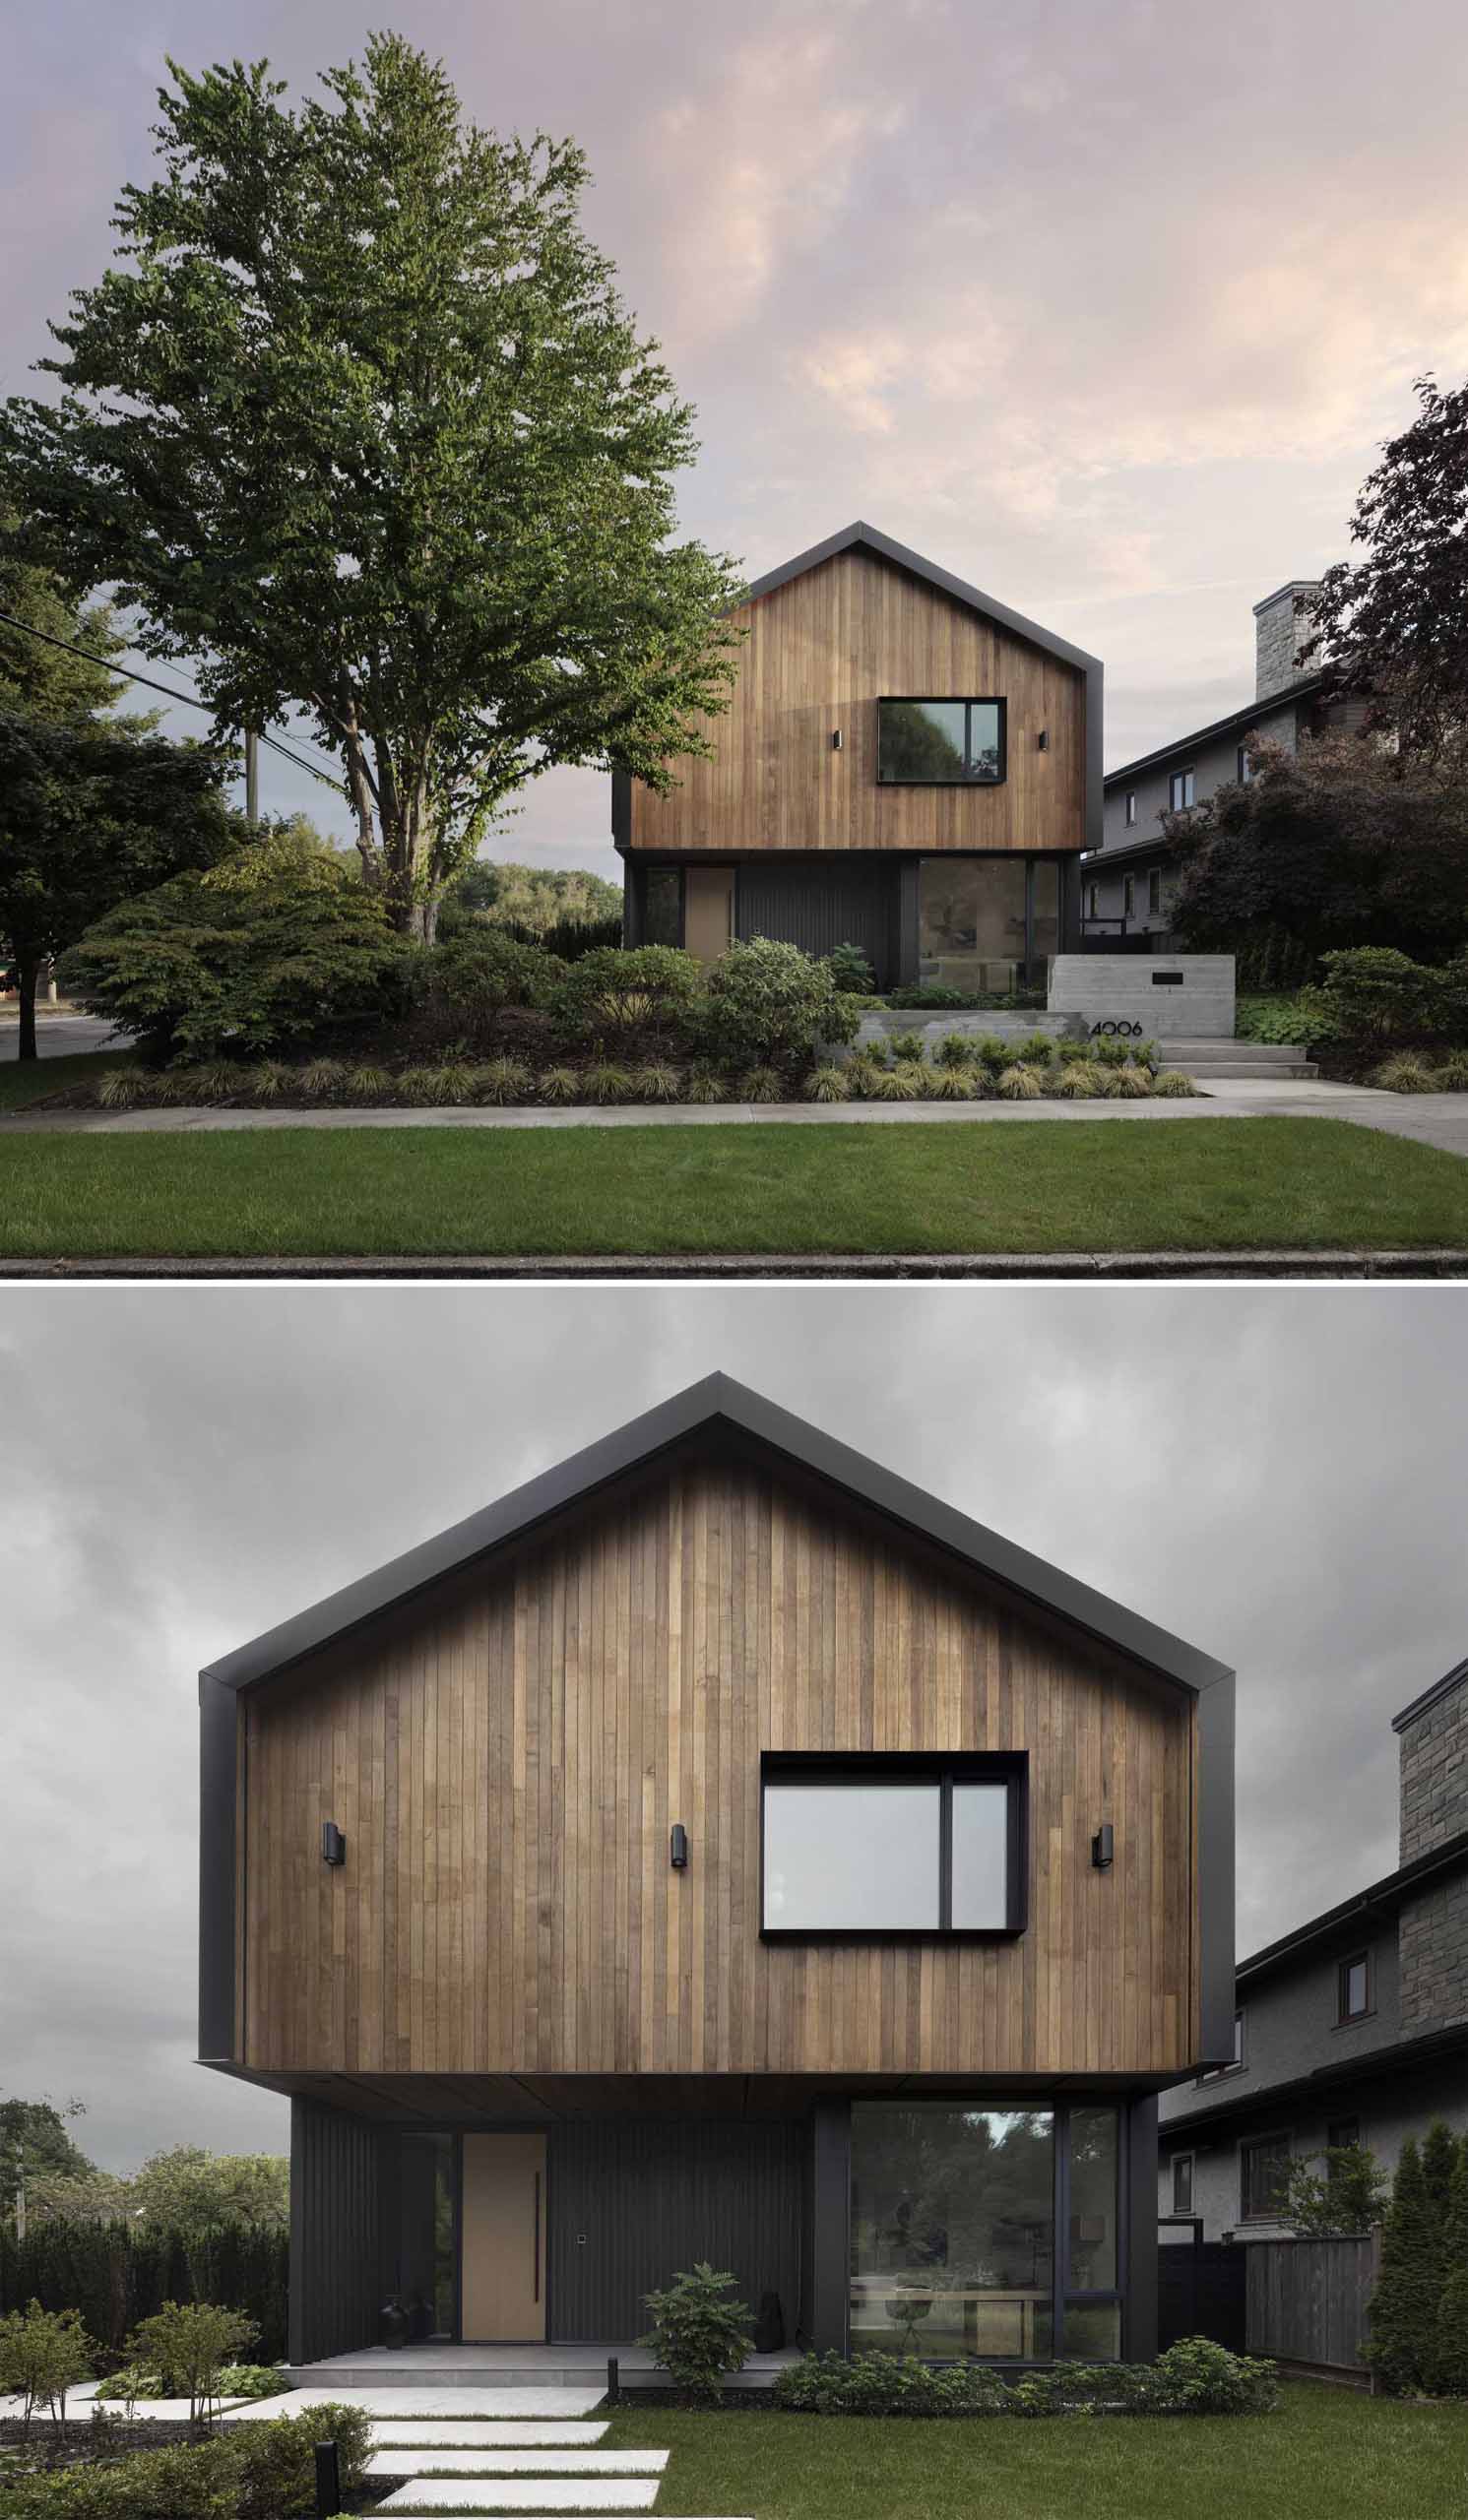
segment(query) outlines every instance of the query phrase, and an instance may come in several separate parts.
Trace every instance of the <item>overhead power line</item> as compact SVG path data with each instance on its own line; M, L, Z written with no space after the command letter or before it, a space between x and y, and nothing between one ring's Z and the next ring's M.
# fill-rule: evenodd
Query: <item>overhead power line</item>
M0 622L62 651L73 654L100 665L109 673L213 716L214 710L196 694L120 665L76 642L62 639L0 609ZM306 758L269 733L259 732L258 740L319 781L340 792L343 785L340 775L330 776Z

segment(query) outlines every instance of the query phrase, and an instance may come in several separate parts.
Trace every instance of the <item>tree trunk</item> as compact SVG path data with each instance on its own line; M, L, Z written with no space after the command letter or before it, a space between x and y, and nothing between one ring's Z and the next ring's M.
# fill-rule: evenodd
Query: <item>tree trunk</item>
M36 985L40 958L22 955L19 964L19 1027L18 1057L22 1060L35 1060L38 1055L35 1019Z

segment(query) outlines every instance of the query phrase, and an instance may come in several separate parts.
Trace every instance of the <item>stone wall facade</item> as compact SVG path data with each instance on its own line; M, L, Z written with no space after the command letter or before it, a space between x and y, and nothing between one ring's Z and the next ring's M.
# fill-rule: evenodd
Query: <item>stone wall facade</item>
M1310 633L1318 582L1292 582L1254 606L1256 653L1256 699L1261 700L1288 689L1297 680L1319 669L1316 659L1304 666L1296 666L1296 656Z
M1466 1662L1456 1675L1456 1684L1431 1701L1421 1714L1400 1726L1400 1861L1404 1864L1429 1852L1468 1827L1468 1666Z

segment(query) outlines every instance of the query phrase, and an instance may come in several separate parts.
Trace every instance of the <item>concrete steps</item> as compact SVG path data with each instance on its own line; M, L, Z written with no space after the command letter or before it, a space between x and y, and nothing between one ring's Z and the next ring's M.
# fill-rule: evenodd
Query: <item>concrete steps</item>
M419 2447L407 2449L374 2448L368 2463L372 2474L399 2478L497 2476L659 2476L666 2467L670 2452L656 2449L600 2449L592 2442L584 2448L499 2448L494 2442L469 2449Z
M1282 1080L1314 1078L1319 1072L1303 1045L1207 1039L1159 1040L1157 1064L1160 1070L1177 1069L1203 1080L1211 1078L1245 1078Z
M405 2421L388 2412L372 2418L373 2440L378 2449L480 2449L484 2447L592 2447L604 2439L608 2428L606 2422L542 2422L488 2417L462 2424L448 2417L437 2422Z
M415 2479L374 2506L378 2513L451 2513L457 2515L536 2514L553 2512L582 2514L653 2510L661 2480L655 2479L490 2479L479 2478Z

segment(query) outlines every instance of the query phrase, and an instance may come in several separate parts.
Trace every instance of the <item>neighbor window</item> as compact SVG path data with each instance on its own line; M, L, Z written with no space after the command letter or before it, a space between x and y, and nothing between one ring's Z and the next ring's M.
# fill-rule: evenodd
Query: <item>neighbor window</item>
M1122 910L1125 916L1133 916L1135 906L1135 881L1134 876L1128 875L1123 878L1122 895Z
M1148 874L1148 914L1160 914L1162 904L1162 878L1160 869L1151 869Z
M1361 2142L1361 2125L1358 2116L1330 2122L1327 2127L1326 2142L1328 2151L1336 2151L1357 2148ZM1326 2176L1331 2177L1339 2175L1339 2164L1329 2164Z
M1230 2062L1206 2068L1198 2077L1199 2082L1208 2082L1229 2073L1241 2070L1245 2061L1244 2014L1242 2010L1237 2010L1234 2017L1233 2051Z
M1338 2021L1343 2023L1365 2016L1370 2009L1369 1962L1367 1953L1359 1953L1338 1963Z
M1195 800L1195 772L1191 768L1170 775L1170 808L1175 811L1193 807Z
M1005 703L998 699L893 699L878 700L878 782L884 784L994 784L1005 777Z
M1094 921L1099 915L1099 886L1093 883L1088 887L1087 902L1087 916Z
M982 1754L956 1760L925 1756L847 1758L771 1753L762 1761L763 1865L762 1930L767 1934L913 1935L1016 1932L1022 1927L1024 1755Z
M1238 783L1242 785L1251 784L1253 777L1253 768L1246 745L1242 745L1238 747L1237 760L1237 771Z
M1192 2209L1193 2157L1190 2153L1174 2156L1172 2164L1172 2212L1177 2215L1191 2215Z
M1126 791L1124 798L1124 822L1127 827L1135 826L1137 818L1137 799L1135 791Z
M1241 2219L1276 2218L1283 2202L1290 2159L1290 2141L1287 2133L1251 2140L1241 2145Z

